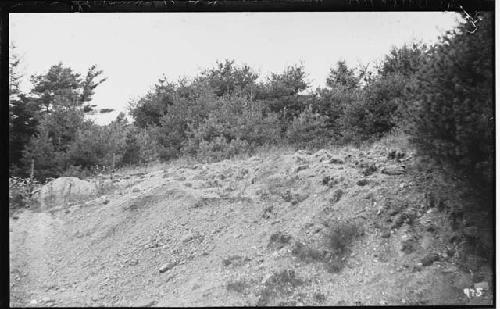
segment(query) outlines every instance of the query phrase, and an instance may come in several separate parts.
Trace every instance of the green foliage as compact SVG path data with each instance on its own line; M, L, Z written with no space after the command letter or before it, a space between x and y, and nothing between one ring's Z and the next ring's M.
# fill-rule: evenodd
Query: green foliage
M363 89L362 97L357 100L353 100L351 104L345 106L343 118L340 120L343 128L344 138L349 139L355 138L361 140L373 137L378 138L392 129L397 124L396 115L398 106L402 104L404 84L404 79L400 78L398 74L392 74L385 77L380 77L375 79Z
M463 23L454 31L450 32L442 38L440 43L432 48L425 64L417 74L417 81L414 86L415 100L411 113L414 117L414 141L422 153L430 155L442 162L452 163L459 171L465 172L469 175L476 175L481 184L491 184L492 180L494 149L493 78L493 41L492 16L484 13L478 23L476 31L470 23Z
M49 133L46 127L42 126L39 131L28 143L23 152L23 157L21 161L27 173L31 164L31 160L34 159L35 168L36 170L35 174L37 178L43 180L49 177L58 177L63 171L65 167L66 156L65 152L58 151L56 150L51 138L49 137Z
M22 77L19 67L21 60L18 56L14 46L10 44L9 49L9 167L11 171L23 171L20 167L23 148L27 145L32 135L36 132L36 128L38 124L38 118L39 109L37 105L20 90L20 80Z
M360 78L356 73L354 69L348 68L344 61L338 61L335 69L331 67L329 75L326 82L329 88L343 87L349 90L355 89L359 86Z
M205 70L199 79L209 82L207 83L217 96L220 96L233 94L237 91L243 94L250 95L255 86L255 82L258 76L250 67L246 65L239 67L235 65L235 61L226 59L224 62L217 62L215 67Z
M31 181L29 178L13 177L9 177L9 209L15 209L20 208L29 207L34 201L32 197L32 190L40 185L36 180Z
M82 80L80 73L76 73L70 67L64 67L62 62L51 67L46 74L31 76L31 81L33 85L32 94L39 105L44 107L44 111L48 113L52 112L57 107L79 107L83 105L83 112L90 112L95 105L87 104L91 99L96 87L106 80L105 77L97 81L102 72L95 65L91 66L88 70L86 78Z
M239 139L234 139L229 142L224 136L218 136L209 141L203 140L198 144L197 154L198 158L211 162L215 162L230 158L236 155L243 153L247 153L249 149L248 143Z
M206 120L200 123L198 127L192 126L190 127L188 140L184 144L184 152L193 155L199 153L202 157L207 156L214 158L217 157L223 158L230 157L245 151L249 151L258 146L276 143L279 138L280 127L275 114L265 112L265 107L262 103L251 101L247 98L234 96L221 98L217 102L217 108L211 112ZM218 153L221 152L225 154L207 155L210 153Z
M307 88L309 84L305 81L306 75L303 65L288 66L282 73L278 74L274 73L269 77L265 83L261 83L257 88L255 99L264 101L269 108L270 111L279 115L281 120L289 121L303 111L307 104L298 94Z
M310 105L305 111L300 114L293 120L288 128L287 133L288 142L299 147L311 148L325 146L331 139L330 132L327 125L327 117L314 112L312 107Z
M161 78L154 87L154 89L145 96L136 102L131 104L130 113L133 118L134 118L136 126L143 128L150 126L156 126L160 125L160 119L167 111L169 105L173 104L175 93L175 84L167 82L166 78Z
M133 131L129 131L126 137L126 145L122 160L123 164L136 164L140 163L140 152L141 148L138 139L136 135Z

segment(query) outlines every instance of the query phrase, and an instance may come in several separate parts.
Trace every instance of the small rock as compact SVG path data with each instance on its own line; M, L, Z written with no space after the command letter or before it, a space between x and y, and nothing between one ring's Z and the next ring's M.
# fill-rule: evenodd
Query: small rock
M133 259L133 260L128 261L128 265L132 266L136 266L138 264L138 260L137 259Z
M43 297L41 301L45 303L50 302L54 302L54 300L48 297Z
M334 164L342 164L344 163L343 160L333 157L335 158L330 159L329 163Z
M18 220L19 218L19 216L15 215L11 218L14 220Z
M301 165L296 168L296 172L300 172L301 171L309 168L309 166L307 165Z
M476 290L480 289L484 290L488 290L489 289L489 285L487 281L481 281L483 282L476 283L475 282L474 287Z
M433 253L426 255L421 261L422 265L425 266L429 266L433 264L434 262L439 260L439 255L435 253Z
M155 300L150 300L152 301L147 301L136 306L139 307L151 307L157 304L157 301Z
M196 236L192 233L189 233L185 235L181 240L182 243L185 243L190 241Z
M381 236L383 238L389 238L391 236L391 232L390 231L386 231L382 233Z
M404 167L405 166L387 166L389 167L384 167L381 172L388 175L400 175L405 173L406 171Z
M362 186L364 186L368 184L369 182L370 181L366 179L362 179L358 181L357 184L357 185Z
M377 171L377 167L373 164L369 166L363 171L363 174L366 178L366 176L370 176L371 175Z
M108 204L109 202L108 198L107 200L106 198L103 202L104 205Z
M138 188L134 188L132 191L133 193L140 192L140 189Z
M29 304L34 305L38 304L38 301L34 299L30 301Z
M159 272L162 273L163 273L175 267L178 263L174 262L170 262L165 264L161 267L160 266Z

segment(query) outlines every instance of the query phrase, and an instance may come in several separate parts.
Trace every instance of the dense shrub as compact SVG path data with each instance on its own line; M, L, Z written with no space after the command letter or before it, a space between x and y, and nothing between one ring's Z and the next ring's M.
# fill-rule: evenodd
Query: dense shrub
M372 137L377 138L388 132L395 126L397 122L395 117L398 106L402 104L404 86L404 79L398 74L391 74L390 76L377 78L364 88L362 97L358 100L353 100L352 103L345 106L343 116L340 120L343 131L345 137L355 137L358 139L366 139Z
M299 147L311 148L324 146L326 144L331 140L330 132L327 127L327 117L314 112L310 105L306 110L297 116L292 122L288 128L287 135L288 142Z
M39 186L39 183L35 180L31 181L29 178L13 177L9 177L9 208L14 209L28 207L33 203L32 194L31 194L33 189Z
M250 151L261 145L276 143L279 139L280 133L280 126L277 116L272 113L266 112L264 104L260 102L256 102L244 97L237 97L234 96L222 98L218 100L217 107L211 112L206 120L200 123L198 127L191 125L188 131L188 138L184 145L183 151L188 154L195 155L199 153L205 155L222 151L226 155L212 155L212 157L229 156L246 151ZM230 148L222 150L222 147Z
M437 45L432 48L426 63L417 74L417 80L415 84L416 100L413 110L415 127L413 139L421 153L428 154L442 162L450 163L459 170L475 177L482 184L490 184L492 179L494 148L493 87L493 39L492 19L491 15L483 15L475 30L473 26L467 23L461 24L456 30L448 32Z
M218 136L210 141L202 140L199 145L199 148L197 152L197 157L203 160L211 162L215 161L220 161L224 159L228 159L236 155L249 152L249 146L247 142L239 139L234 139L229 142L227 140L224 136Z

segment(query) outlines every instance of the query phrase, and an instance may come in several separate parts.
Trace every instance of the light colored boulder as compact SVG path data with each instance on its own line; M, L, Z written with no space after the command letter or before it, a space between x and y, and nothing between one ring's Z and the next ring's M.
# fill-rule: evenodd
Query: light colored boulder
M50 208L54 206L76 201L80 201L97 195L98 191L96 184L74 177L60 177L44 185L40 190L39 197L41 208L42 210Z

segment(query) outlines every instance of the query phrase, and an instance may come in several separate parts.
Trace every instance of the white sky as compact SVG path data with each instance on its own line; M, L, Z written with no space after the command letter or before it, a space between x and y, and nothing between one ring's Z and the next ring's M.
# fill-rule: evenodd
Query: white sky
M114 119L119 111L126 111L129 100L144 95L164 73L171 82L183 76L193 77L203 69L214 65L216 60L235 59L238 64L247 64L264 76L272 72L280 72L288 65L303 63L312 89L324 85L330 67L340 60L345 60L350 65L373 63L381 60L391 47L418 40L428 43L435 42L440 35L457 24L458 15L454 13L428 12L371 12L361 13L339 12L318 12L314 13L179 13L43 14L10 14L9 31L10 39L16 46L22 60L21 68L25 76L24 89L29 90L29 75L46 73L50 66L61 62L84 75L91 64L96 64L109 79L97 88L93 101L100 108L116 108L116 112L94 117L97 123L104 124Z

